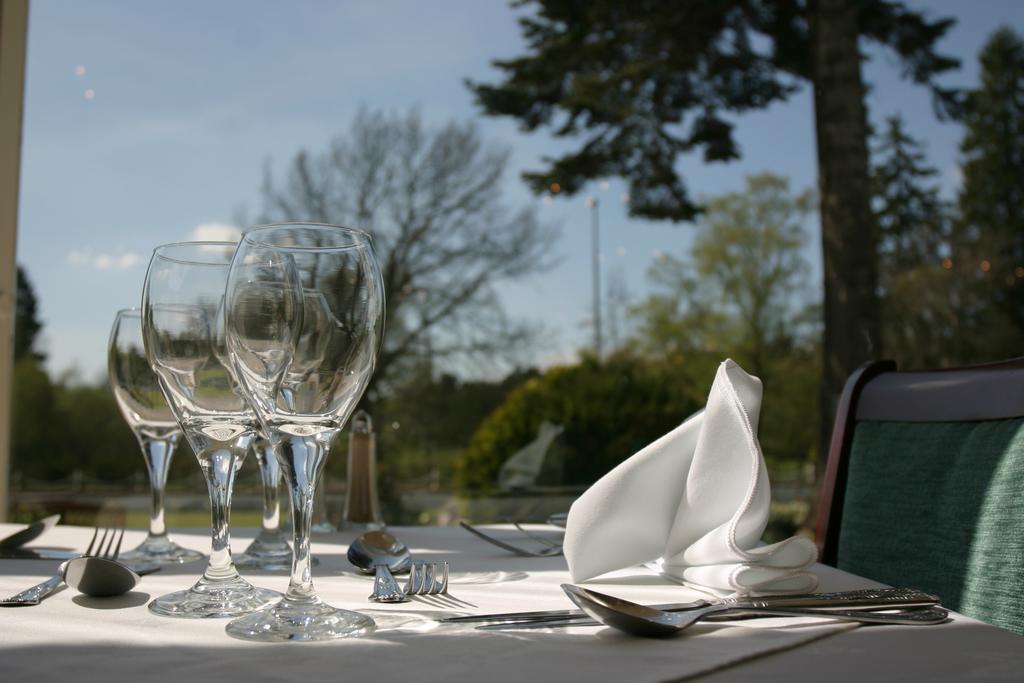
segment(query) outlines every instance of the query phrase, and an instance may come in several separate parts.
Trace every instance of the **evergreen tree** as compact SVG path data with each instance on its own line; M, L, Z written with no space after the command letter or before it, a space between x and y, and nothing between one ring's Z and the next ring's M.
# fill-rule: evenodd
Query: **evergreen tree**
M879 231L878 247L879 281L883 292L889 289L888 282L902 271L925 265L936 265L941 262L944 248L949 238L949 205L940 198L939 187L935 182L938 172L927 164L924 145L910 136L901 117L894 116L887 119L884 132L879 136L874 151L879 160L872 170L873 212Z
M23 268L19 265L16 272L16 298L14 358L17 360L31 353L38 359L43 359L43 355L33 348L37 337L42 328L42 324L38 318L38 305L34 290Z
M880 304L882 315L882 347L884 356L895 359L904 368L945 366L952 363L958 354L958 336L966 332L959 327L955 304L959 297L948 257L950 232L951 208L941 197L935 179L939 172L927 165L924 145L909 135L901 117L887 118L883 132L878 136L874 151L877 160L872 169L873 212L879 232L878 251Z
M984 350L991 355L1019 355L1024 345L1024 149L1024 43L1019 35L1007 27L994 32L980 54L981 82L978 88L968 93L965 103L966 134L961 144L963 184L958 203L960 217L956 231L952 259L960 276L976 290L981 309L967 311L976 325L990 328L993 321L987 314L988 303L997 305L1012 322L1013 331L998 347L990 345Z
M699 213L675 167L678 155L701 151L706 161L727 161L740 157L729 115L767 107L786 98L806 82L814 87L824 273L824 378L822 398L828 415L849 372L876 354L879 323L874 231L870 211L865 90L861 74L861 40L890 48L900 60L904 76L931 87L943 105L955 105L954 94L935 85L934 77L959 65L957 61L937 53L934 46L954 22L948 19L930 20L892 0L728 0L708 1L520 0L536 8L536 15L520 18L528 54L493 64L504 73L504 81L496 85L469 83L485 113L516 117L528 131L547 125L559 136L583 136L582 145L524 178L539 193L554 187L570 193L580 191L589 180L616 174L630 179L630 213L654 219L691 220Z

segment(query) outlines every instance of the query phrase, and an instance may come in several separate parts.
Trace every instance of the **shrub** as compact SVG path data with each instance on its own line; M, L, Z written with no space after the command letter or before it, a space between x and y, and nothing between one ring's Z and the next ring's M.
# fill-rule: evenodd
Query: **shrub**
M703 405L702 393L694 390L693 382L672 366L621 354L603 362L588 357L577 365L556 367L526 382L511 393L505 402L485 419L455 463L456 484L464 492L494 490L501 463L535 438L541 423L545 421L565 428L549 451L537 485L584 486L594 481L630 455L677 425Z

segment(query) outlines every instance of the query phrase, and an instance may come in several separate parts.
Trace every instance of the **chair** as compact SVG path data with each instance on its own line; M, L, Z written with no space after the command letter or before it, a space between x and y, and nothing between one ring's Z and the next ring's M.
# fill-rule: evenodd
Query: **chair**
M915 587L937 594L948 608L1024 635L1024 358L985 365L930 371L897 372L893 361L872 362L858 369L846 383L837 411L818 513L817 534L821 562L888 584Z

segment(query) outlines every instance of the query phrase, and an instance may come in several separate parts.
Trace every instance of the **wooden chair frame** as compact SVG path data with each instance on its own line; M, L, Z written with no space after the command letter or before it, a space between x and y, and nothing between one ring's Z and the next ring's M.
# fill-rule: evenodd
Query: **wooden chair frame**
M894 361L877 361L865 364L850 376L841 395L836 414L818 509L816 537L821 563L836 566L840 529L850 452L856 423L863 420L921 422L958 421L978 421L1024 417L1024 357L987 364L936 370L898 372Z

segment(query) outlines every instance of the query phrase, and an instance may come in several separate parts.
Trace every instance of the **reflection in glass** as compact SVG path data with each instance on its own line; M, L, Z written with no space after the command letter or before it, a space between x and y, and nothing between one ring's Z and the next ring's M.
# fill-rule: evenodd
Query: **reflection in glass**
M158 615L184 617L228 617L247 613L270 602L280 594L252 586L238 574L230 554L229 516L234 477L256 435L256 420L252 410L237 393L235 379L220 360L227 356L221 347L223 335L218 328L218 315L234 247L233 243L208 243L165 244L154 251L147 274L143 298L143 331L148 358L159 379L160 386L205 474L211 501L211 552L208 566L202 577L189 589L156 598L148 608ZM296 308L298 302L282 302Z
M375 365L375 356L383 327L384 297L380 270L368 236L359 231L329 226L281 225L257 228L244 235L234 258L226 292L228 348L246 397L252 402L267 437L273 441L292 500L294 558L289 586L283 599L263 610L228 623L227 633L240 638L255 640L320 640L363 635L376 628L371 617L327 605L316 595L311 576L310 537L315 493L330 448L366 388ZM302 296L303 305L289 316L275 318L272 310L251 305L251 290L258 286L281 286L280 274L270 267L284 260L294 263L300 282L297 291L317 294ZM290 360L283 369L273 351L279 348L282 336L276 326L284 322L293 330Z
M180 563L201 559L202 553L179 546L168 535L164 519L164 494L168 471L181 432L159 388L156 377L146 359L142 335L141 314L140 309L125 309L117 313L111 332L108 350L108 377L117 405L140 445L144 456L151 487L151 507L148 537L136 548L120 554L119 559L128 565L152 563L167 564Z

